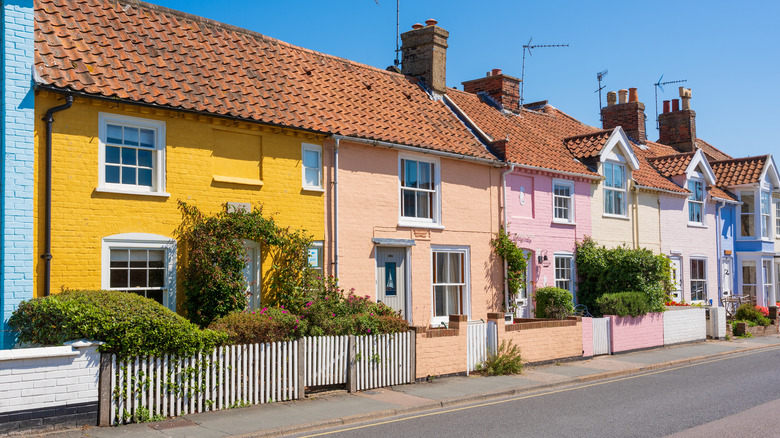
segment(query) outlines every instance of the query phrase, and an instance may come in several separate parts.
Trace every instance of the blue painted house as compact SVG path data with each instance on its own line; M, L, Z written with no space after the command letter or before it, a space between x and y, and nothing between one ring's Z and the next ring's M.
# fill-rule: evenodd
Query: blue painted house
M0 146L2 150L2 165L0 169L0 309L2 318L0 322L0 348L10 348L15 342L15 337L7 325L8 318L21 301L33 298L33 266L35 258L33 252L34 151L33 147L34 103L32 84L32 70L34 54L34 8L32 0L4 0L0 5L0 18L2 38L2 116L0 120Z

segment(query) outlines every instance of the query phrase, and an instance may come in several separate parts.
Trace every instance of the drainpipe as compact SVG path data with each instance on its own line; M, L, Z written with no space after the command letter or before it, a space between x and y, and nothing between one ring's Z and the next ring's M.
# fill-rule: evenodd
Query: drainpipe
M513 172L515 165L513 164L509 164L509 168L501 174L502 186L500 202L503 215L503 221L502 225L505 232L508 233L507 199L506 178L507 175ZM509 310L508 267L506 261L504 261L504 285L505 305L505 309Z
M339 200L338 195L338 181L339 159L339 154L340 136L334 136L335 143L334 150L334 186L333 190L334 206L333 210L334 212L334 275L338 282L339 272L339 224L338 220L339 216L338 211Z
M44 252L41 256L44 261L44 296L50 296L51 262L52 257L51 250L51 208L52 186L52 151L53 147L52 142L53 114L57 112L67 110L72 106L73 100L73 96L69 94L65 98L65 104L51 108L46 113L43 119L46 123L46 168L45 203L45 245Z
M636 186L632 184L633 189L634 187L635 196L633 209L634 211L633 224L632 231L634 243L634 249L638 249L640 245L639 244L639 213L638 206L639 190Z

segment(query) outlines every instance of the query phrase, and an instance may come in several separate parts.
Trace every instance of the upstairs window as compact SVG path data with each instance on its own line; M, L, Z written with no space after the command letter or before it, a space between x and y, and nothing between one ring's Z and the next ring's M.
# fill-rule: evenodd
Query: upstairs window
M760 198L761 202L760 204L761 222L762 238L766 239L770 238L771 226L771 211L770 192L766 191L760 191Z
M626 175L625 166L617 163L605 162L603 167L605 179L604 204L604 213L608 215L622 216L626 217Z
M323 177L322 164L322 149L320 145L307 144L303 144L302 149L302 187L306 190L314 190L319 191L323 190L323 185L322 181Z
M756 211L755 207L755 195L753 191L744 191L740 193L740 200L742 204L740 208L740 237L755 237L755 215Z
M775 203L775 213L776 233L776 239L780 239L780 201Z
M689 223L698 224L703 224L704 198L704 185L702 181L696 180L690 180L688 183L688 190L692 192L688 199L689 219Z
M416 158L401 158L399 171L400 187L400 210L401 222L413 226L439 223L439 204L438 161Z
M553 221L559 223L574 223L574 205L573 198L574 186L572 182L567 181L553 180Z
M127 193L159 193L165 191L164 169L165 165L165 123L159 121L102 113L99 117L99 136L100 144L99 159L100 163L99 176L100 190Z

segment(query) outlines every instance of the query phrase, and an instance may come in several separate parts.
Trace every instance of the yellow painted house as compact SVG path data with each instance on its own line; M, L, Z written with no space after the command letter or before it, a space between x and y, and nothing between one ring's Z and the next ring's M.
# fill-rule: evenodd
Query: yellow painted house
M177 261L181 258L174 233L182 218L176 202L181 200L208 213L217 212L226 202L246 207L259 205L281 225L307 230L316 241L322 241L324 233L324 202L321 165L322 135L217 117L90 98L75 97L71 107L55 113L52 132L51 249L51 293L65 289L114 289L129 290L156 299L172 309L182 302L182 294L177 294ZM37 254L45 254L45 181L46 125L43 119L48 109L63 104L64 95L40 90L36 95L36 168L35 241ZM261 265L257 248L248 243L251 264L247 275L252 293L257 292L262 273L269 268ZM45 294L45 259L37 260L35 280L36 297ZM314 171L304 172L302 156L313 157Z

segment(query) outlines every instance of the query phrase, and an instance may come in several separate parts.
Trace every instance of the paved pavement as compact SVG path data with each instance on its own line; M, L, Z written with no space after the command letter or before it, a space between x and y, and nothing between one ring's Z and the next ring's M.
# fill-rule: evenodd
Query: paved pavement
M371 390L350 394L343 391L334 391L310 395L305 400L301 400L189 415L165 421L103 428L94 427L49 433L42 436L49 437L171 437L191 438L236 436L243 437L277 436L371 420L512 395L576 383L615 377L688 363L714 357L780 345L780 335L766 337L695 343L611 356L601 356L586 360L526 368L521 375L489 377L475 375L441 378L428 382Z

